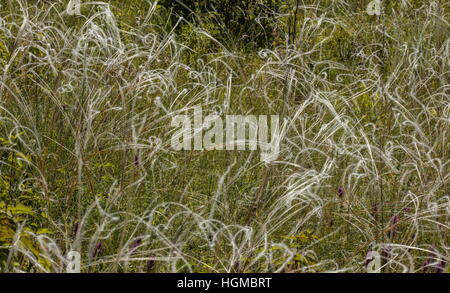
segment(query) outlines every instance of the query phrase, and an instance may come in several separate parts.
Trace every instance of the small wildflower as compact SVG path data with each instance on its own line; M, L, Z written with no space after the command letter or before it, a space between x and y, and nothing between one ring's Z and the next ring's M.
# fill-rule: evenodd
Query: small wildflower
M93 257L96 257L101 253L103 246L102 242L98 242L95 246L93 254Z
M345 191L343 187L339 187L337 193L339 197L343 197L345 195Z
M138 238L132 243L131 243L130 247L129 247L132 252L134 252L142 243L142 238Z
M389 237L392 239L395 235L396 234L396 230L398 223L400 219L397 213L396 215L392 216L390 220L390 229L388 233L389 233Z
M155 264L155 261L153 257L151 257L147 262L147 266L146 268L148 273L152 272L154 268Z
M445 261L441 258L437 259L437 254L438 254L434 245L432 245L431 250L431 252L429 253L427 258L423 264L423 272L438 273L443 273L445 266Z

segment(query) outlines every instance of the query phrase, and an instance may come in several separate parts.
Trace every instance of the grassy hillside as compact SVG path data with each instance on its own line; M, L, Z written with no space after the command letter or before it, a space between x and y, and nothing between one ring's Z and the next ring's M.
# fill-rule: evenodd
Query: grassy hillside
M382 272L440 272L449 270L450 161L449 134L450 102L450 56L449 4L446 0L422 1L415 0L387 1L380 16L367 14L366 7L370 1L240 1L248 7L191 4L181 8L170 1L137 0L96 2L81 1L81 15L67 13L68 0L2 0L0 4L0 272L66 272L68 252L81 253L81 272L366 272L373 264L373 254L381 255ZM260 161L260 151L175 151L171 146L173 116L190 113L200 104L206 114L235 115L279 115L281 121L280 156L273 162Z

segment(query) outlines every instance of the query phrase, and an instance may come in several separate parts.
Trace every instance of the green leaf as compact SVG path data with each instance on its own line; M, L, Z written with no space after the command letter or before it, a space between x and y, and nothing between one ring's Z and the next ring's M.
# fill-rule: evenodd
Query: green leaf
M52 234L53 232L46 228L42 228L40 229L35 233L39 235L42 234Z

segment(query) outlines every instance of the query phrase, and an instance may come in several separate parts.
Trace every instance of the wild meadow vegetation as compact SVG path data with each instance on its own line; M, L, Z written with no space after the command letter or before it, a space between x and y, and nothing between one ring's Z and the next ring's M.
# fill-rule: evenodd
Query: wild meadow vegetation
M450 160L449 136L450 108L450 3L445 0L382 0L382 15L368 15L366 8L370 1L356 0L161 1L139 0L81 1L80 14L68 12L69 0L0 0L0 272L66 272L69 251L81 253L81 272L365 272L373 267L379 255L382 272L449 272ZM171 148L172 117L201 105L205 114L280 115L280 154L275 162L260 161L260 151L177 151Z

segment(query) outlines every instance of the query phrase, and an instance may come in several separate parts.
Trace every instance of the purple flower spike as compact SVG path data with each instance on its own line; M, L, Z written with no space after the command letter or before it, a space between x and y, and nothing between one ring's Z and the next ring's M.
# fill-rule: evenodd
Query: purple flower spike
M343 197L345 195L345 191L343 187L339 187L337 193L339 197Z
M130 250L133 251L137 249L142 243L142 238L137 238L130 246Z
M93 257L96 257L101 253L103 245L102 246L102 242L98 242L95 246L93 254Z
M390 227L389 236L391 239L395 236L396 232L396 230L398 223L400 219L397 213L396 215L392 216L390 220Z
M153 257L151 257L147 262L147 272L149 273L153 271L155 265L155 261Z
M399 221L399 217L397 213L396 215L392 216L390 220L391 227L392 226L397 225Z
M434 245L432 245L431 250L431 252L429 253L427 258L423 264L423 271L424 273L428 272L435 273L443 273L445 268L445 264L446 264L445 260L441 258L437 259L438 252L437 251Z

